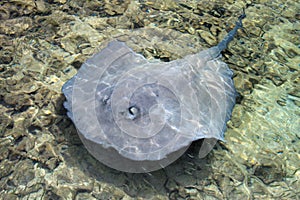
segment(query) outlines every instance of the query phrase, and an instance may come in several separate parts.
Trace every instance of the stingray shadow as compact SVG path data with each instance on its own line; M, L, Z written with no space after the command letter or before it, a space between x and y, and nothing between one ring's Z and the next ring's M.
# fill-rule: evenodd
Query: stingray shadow
M97 160L86 150L77 133L77 131L71 120L62 112L60 112L61 121L56 124L65 140L63 145L67 146L61 154L63 159L62 162L69 168L75 168L83 173L87 179L95 180L109 184L113 187L119 188L132 197L138 197L149 198L159 194L165 196L177 196L179 187L191 187L198 185L212 173L212 170L210 166L210 155L209 155L202 159L198 158L199 150L204 140L200 140L193 142L186 152L177 160L168 166L162 169L153 172L136 174L132 173L122 172L108 167ZM63 105L61 105L61 106L63 110Z

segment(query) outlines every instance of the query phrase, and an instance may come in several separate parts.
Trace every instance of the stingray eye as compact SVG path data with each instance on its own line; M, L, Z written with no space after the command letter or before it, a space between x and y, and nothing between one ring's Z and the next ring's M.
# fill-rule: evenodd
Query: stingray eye
M137 107L133 106L132 106L128 108L128 118L133 120L134 119L138 116L139 109Z

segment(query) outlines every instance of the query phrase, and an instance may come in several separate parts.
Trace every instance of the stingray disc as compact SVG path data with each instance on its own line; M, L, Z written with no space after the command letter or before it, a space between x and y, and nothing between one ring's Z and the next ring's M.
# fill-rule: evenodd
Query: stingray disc
M122 171L139 173L153 171L166 166L181 156L193 141L203 138L213 138L221 141L235 101L235 91L232 79L232 72L225 63L220 60L220 53L226 46L241 25L237 25L234 32L230 33L219 45L171 62L163 62L159 60L149 61L141 55L136 53L124 43L116 40L110 42L107 46L87 60L78 71L79 72L62 87L67 100L64 105L68 111L68 116L72 119L85 146L93 156L103 163L111 167ZM202 154L208 150L202 148Z

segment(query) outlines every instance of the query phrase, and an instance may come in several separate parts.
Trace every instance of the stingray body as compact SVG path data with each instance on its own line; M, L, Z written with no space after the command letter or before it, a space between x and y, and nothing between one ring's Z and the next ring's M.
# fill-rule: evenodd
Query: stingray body
M218 45L193 55L189 55L181 59L168 62L162 62L158 60L149 61L129 48L124 42L112 41L103 49L87 60L79 70L77 74L64 85L62 90L67 100L64 105L68 112L68 116L72 119L85 146L94 157L103 163L118 170L137 173L147 172L159 169L168 165L181 156L193 141L204 138L213 138L217 140L223 140L227 122L230 117L235 101L236 94L231 76L232 72L225 63L220 60L221 51L224 50L242 25L243 14L234 28Z

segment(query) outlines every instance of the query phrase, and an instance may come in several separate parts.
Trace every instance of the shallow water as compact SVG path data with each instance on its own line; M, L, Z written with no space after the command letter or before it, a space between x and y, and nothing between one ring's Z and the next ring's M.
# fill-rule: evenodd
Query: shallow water
M299 74L300 62L299 19L300 4L296 1L268 1L264 0L252 1L199 1L195 0L179 1L113 1L109 3L103 1L59 0L47 1L15 0L0 2L0 99L0 199L189 199L300 199L300 175L300 113ZM177 59L191 53L216 45L233 26L241 12L244 7L247 15L244 21L244 30L239 30L238 34L227 50L222 53L223 59L234 72L235 86L240 95L235 106L225 134L225 142L219 142L206 158L199 159L195 153L201 141L197 142L177 161L164 169L146 174L132 174L120 172L106 167L91 156L83 146L72 123L68 118L62 104L65 99L61 92L62 85L75 74L83 62L104 43L112 38L120 38L125 41L129 40L132 48L150 59L157 58L166 61ZM154 28L165 31L160 35L148 31Z

